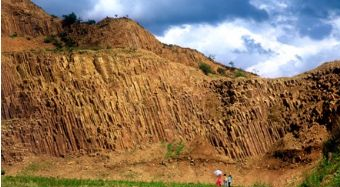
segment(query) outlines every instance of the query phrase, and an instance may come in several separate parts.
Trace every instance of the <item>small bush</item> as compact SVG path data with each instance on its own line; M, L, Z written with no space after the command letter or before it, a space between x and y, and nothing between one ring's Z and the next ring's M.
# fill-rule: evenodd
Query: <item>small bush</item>
M241 70L236 70L235 73L235 77L246 77L245 73Z
M332 183L334 186L340 186L340 169L338 169L337 172L336 172L333 180Z
M75 23L80 23L80 19L78 19L77 15L73 12L70 14L61 16L63 17L62 24L64 26L69 26Z
M181 154L184 149L185 145L181 142L180 143L176 145L175 154L176 158L177 157Z
M56 41L55 36L46 36L44 39L44 43L51 43L55 41L55 39Z
M56 36L52 35L48 35L50 36L46 36L44 39L44 43L52 43L58 50L62 48L63 46L62 42L60 41L59 40Z
M1 169L1 175L5 175L5 170L3 169Z
M210 54L208 57L209 60L214 61L215 61L215 55Z
M224 68L218 67L217 72L221 75L225 75L226 70Z
M270 187L272 186L261 182L258 182L254 184L253 183L252 187Z
M165 157L167 158L171 158L173 155L173 144L169 143L168 145L167 143L167 151Z
M76 46L76 42L65 32L61 32L59 36L60 36L62 42L64 42L66 47L70 47L68 48L74 47Z
M231 67L234 67L235 65L233 61L230 61L229 64Z
M199 68L202 70L205 75L211 74L215 74L214 73L210 65L207 64L202 62L202 63L199 64Z
M165 157L166 158L171 158L178 157L183 151L185 147L185 145L181 142L173 144L171 143L167 144L167 151Z
M17 33L14 33L9 36L12 38L12 39L17 37L18 36Z
M336 138L331 138L325 142L323 148L323 153L327 159L328 155L328 153L331 152L340 152L338 145L337 147L338 143L336 139Z
M55 42L54 40L52 44L57 48L55 49L59 49L57 50L61 49L63 47L62 42L58 41L60 40L55 40Z

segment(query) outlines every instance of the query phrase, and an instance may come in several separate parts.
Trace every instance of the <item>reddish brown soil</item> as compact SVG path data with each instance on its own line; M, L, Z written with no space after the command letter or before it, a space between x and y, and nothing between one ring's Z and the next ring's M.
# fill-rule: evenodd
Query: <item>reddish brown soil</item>
M37 38L29 37L12 37L14 38L3 36L1 39L1 51L4 52L22 51L33 50L43 50L56 48L51 44L49 44L42 42L44 41L44 37L35 37Z
M260 181L264 183L271 184L275 187L297 184L302 178L306 172L315 166L316 162L304 165L291 165L277 168L276 166L282 166L280 161L273 159L270 160L261 158L250 160L243 164L228 162L222 158L218 159L209 159L206 157L203 159L193 159L193 157L181 156L177 159L165 159L164 156L166 152L166 145L150 145L143 149L138 149L127 152L117 153L104 153L88 155L69 156L65 158L60 158L44 156L26 158L24 161L10 166L6 165L4 167L8 175L26 174L42 176L48 176L64 178L93 179L127 180L132 181L147 181L188 182L213 183L215 179L213 172L216 169L220 169L225 172L233 174L235 185L249 185Z

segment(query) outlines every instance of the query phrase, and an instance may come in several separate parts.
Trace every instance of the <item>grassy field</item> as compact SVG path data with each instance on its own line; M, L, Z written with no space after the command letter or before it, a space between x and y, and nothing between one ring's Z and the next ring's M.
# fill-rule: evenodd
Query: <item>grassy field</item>
M339 154L335 155L331 162L326 159L323 159L319 165L303 182L299 187L340 187L340 155Z
M89 180L67 179L62 179L42 177L22 176L2 176L1 181L1 186L4 187L214 187L214 184L180 183L174 183L152 182L143 182L121 181L99 180ZM265 185L261 184L255 184L251 187L270 187Z
M20 176L6 176L1 179L2 183L1 186L4 187L114 187L171 187L212 187L215 185L203 184L195 184L191 183L185 184L174 183L152 182L143 182L121 181L97 180L88 180L68 179L64 179L50 178L42 177Z

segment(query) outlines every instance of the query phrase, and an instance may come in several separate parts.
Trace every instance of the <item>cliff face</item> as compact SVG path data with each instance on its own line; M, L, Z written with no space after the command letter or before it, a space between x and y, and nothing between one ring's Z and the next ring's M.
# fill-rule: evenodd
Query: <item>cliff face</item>
M338 118L340 111L340 62L335 62L326 64L315 70L293 78L271 79L263 79L247 74L247 78L236 78L233 74L236 68L226 68L226 76L215 75L205 76L197 66L201 61L210 64L215 70L220 66L197 51L163 44L136 23L126 18L114 19L106 19L96 25L76 24L62 30L58 21L54 21L44 12L29 1L21 0L7 0L2 2L2 35L9 35L14 32L24 36L43 36L62 32L75 42L78 48L72 52L68 51L42 51L28 52L24 45L17 53L9 48L8 52L2 53L1 79L2 105L2 160L6 163L18 161L31 154L58 156L65 156L69 154L86 154L103 151L118 151L132 149L159 142L183 141L189 144L202 139L202 147L212 147L213 151L225 156L232 160L240 160L268 154L287 161L308 161L310 154L320 151L323 142L338 123L334 119ZM99 50L79 50L93 47L99 47ZM13 44L19 41L10 39ZM201 149L199 145L195 150Z
M327 130L330 130L335 124L335 116L340 114L339 110L340 102L340 63L333 63L327 64L315 71L295 78L277 79L270 80L266 79L258 79L235 81L213 81L211 86L214 91L220 95L220 100L224 108L223 113L224 118L220 122L220 127L213 133L215 137L211 142L223 152L233 158L244 158L261 154L270 150L275 156L284 157L289 154L288 158L283 158L288 161L292 161L298 158L302 161L307 160L312 151L319 150L322 148L322 144L328 137Z
M19 36L32 36L34 37L43 35L56 34L61 31L61 25L59 20L52 17L43 11L42 9L38 7L29 0L1 0L1 36L8 36L16 34Z
M104 150L125 150L162 141L182 140L188 142L200 138L207 140L219 153L235 160L261 155L271 150L274 144L288 135L292 134L300 147L294 148L304 153L310 149L320 150L321 142L327 138L327 128L331 123L331 116L339 112L339 91L340 67L339 63L333 63L319 71L291 79L233 79L213 80L195 68L166 60L146 50L112 49L113 50L68 52L55 53L51 52L35 53L27 52L7 53L2 55L2 159L6 162L19 160L29 153L59 156L75 153L89 153ZM282 145L277 151L289 151L293 148ZM318 130L321 136L308 136Z
M202 74L199 70L165 60L149 52L141 50L134 52L119 49L99 52L63 53L56 54L50 53L39 54L29 53L19 53L3 54L2 72L2 108L3 160L8 161L21 158L22 149L38 154L48 154L56 156L61 156L73 152L93 152L104 149L109 150L124 150L140 145L162 141L170 141L176 139L192 140L196 136L205 136L205 120L216 118L220 115L217 110L218 102L216 97L204 86Z

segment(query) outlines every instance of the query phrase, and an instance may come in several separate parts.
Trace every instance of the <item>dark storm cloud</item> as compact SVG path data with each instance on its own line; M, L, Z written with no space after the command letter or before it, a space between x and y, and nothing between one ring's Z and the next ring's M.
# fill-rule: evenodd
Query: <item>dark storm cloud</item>
M60 17L63 15L70 14L68 13L74 12L78 15L80 15L80 16L85 12L90 9L94 6L94 1L92 0L73 0L75 1L69 0L32 0L32 2L33 2L44 9L44 10L50 14L52 14Z
M120 1L121 4L128 6L135 2L141 6L143 14L138 17L132 17L140 22L149 29L155 33L160 33L172 25L199 23L210 23L212 24L217 23L229 18L242 18L260 21L267 19L268 15L266 11L258 9L249 3L249 0L185 0L151 0L147 1L135 0L128 3L125 1ZM42 7L48 12L52 14L56 14L58 16L72 12L74 12L82 17L95 6L97 2L93 0L87 0L83 1L77 0L72 1L66 0L32 0L37 4ZM126 12L124 15L128 14L133 16L133 12ZM101 15L101 19L104 16L114 16L112 15Z
M308 70L325 61L339 59L340 41L340 29L338 23L340 16L340 0L207 0L72 0L32 0L49 13L59 16L73 12L85 20L90 19L99 20L107 16L112 17L116 14L120 16L126 15L139 22L149 30L156 34L158 39L165 43L176 44L197 49L207 54L216 54L216 58L223 63L234 62L237 67L257 72L267 77L290 76Z
M139 20L154 31L160 31L165 29L170 25L188 24L197 23L207 23L214 24L222 21L226 19L239 18L243 18L258 21L266 20L269 17L266 11L258 9L250 4L248 0L213 0L215 1L207 0L175 0L168 6L160 6L156 3L148 8L153 11L149 16Z
M339 14L340 8L340 1L338 0L298 0L294 1L295 3L295 5L293 9L294 9L299 12L300 12L301 15L306 15L317 18L327 18L331 12L338 12Z
M313 39L320 40L325 38L330 35L332 29L332 25L326 21L333 16L340 16L340 0L307 0L309 1L303 0L290 0L290 10L294 16L296 16L298 20L296 26L298 30L301 35L308 36Z
M277 26L282 24L293 25L295 30L302 36L307 36L313 39L318 40L324 39L331 34L333 28L331 24L326 21L333 15L340 15L340 0L279 0L275 1L263 0L147 0L112 0L123 7L121 14L128 15L139 22L155 34L160 35L171 26L200 23L216 24L226 20L231 20L237 18L252 20L256 22L264 21L268 21ZM114 11L106 11L96 10L92 17L87 17L87 13L93 11L93 8L104 0L32 0L36 3L50 13L59 16L73 12L83 18L97 19L101 19L106 16L114 16ZM287 5L286 9L274 8L268 10L261 9L259 5L263 5L278 6L281 2ZM277 16L289 18L284 22L275 19ZM135 13L137 9L140 13ZM104 2L104 7L100 8L106 8ZM253 3L255 1L258 3Z

